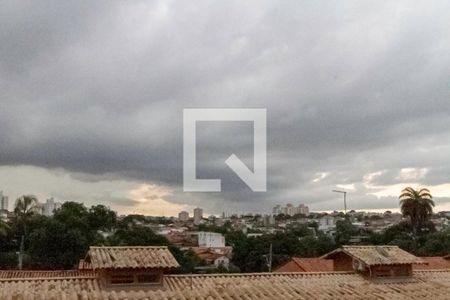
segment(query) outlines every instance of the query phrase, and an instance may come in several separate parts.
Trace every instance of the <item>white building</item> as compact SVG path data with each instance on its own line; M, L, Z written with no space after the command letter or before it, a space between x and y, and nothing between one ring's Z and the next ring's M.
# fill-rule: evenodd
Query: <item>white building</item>
M230 264L230 260L227 256L223 255L225 256L221 256L215 259L214 262L215 267L220 267L220 266L225 268L228 269Z
M289 203L284 208L280 205L276 205L273 209L273 213L274 215L283 214L293 216L297 214L309 215L309 207L303 204L301 204L297 207L296 207Z
M328 231L335 228L336 224L335 222L335 218L331 216L323 216L323 217L319 219L319 224L318 229L324 231Z
M206 247L210 248L219 247L225 247L225 239L223 235L219 233L211 232L198 232L198 246L201 247Z
M4 210L9 211L9 200L7 196L3 195L3 191L0 191L0 210Z
M178 215L178 217L179 221L186 222L189 220L189 213L186 211L181 211Z
M263 225L267 227L268 226L274 226L275 224L275 219L273 215L265 215L263 218Z
M276 215L281 214L282 212L281 205L276 205L273 209L273 214Z
M47 199L45 203L42 206L42 214L46 216L52 216L54 213L54 211L60 208L62 204L58 202L55 202L53 197L48 199Z
M194 223L195 225L199 225L201 223L203 216L203 209L199 208L195 208L194 211Z
M302 214L307 216L308 214L309 216L309 207L303 204L300 204L297 209L299 211L296 213Z

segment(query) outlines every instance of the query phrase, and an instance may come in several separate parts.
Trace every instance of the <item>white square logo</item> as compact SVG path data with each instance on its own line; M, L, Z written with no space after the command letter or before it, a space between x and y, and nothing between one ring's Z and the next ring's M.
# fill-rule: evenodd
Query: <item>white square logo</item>
M215 109L204 108L200 109L184 109L183 114L183 187L184 191L193 192L221 192L221 179L197 179L196 174L196 121L252 121L254 126L254 171L252 172L235 154L231 154L224 162L248 185L250 189L256 192L266 192L266 186L267 167L266 148L267 133L266 122L266 109L233 109L235 108Z

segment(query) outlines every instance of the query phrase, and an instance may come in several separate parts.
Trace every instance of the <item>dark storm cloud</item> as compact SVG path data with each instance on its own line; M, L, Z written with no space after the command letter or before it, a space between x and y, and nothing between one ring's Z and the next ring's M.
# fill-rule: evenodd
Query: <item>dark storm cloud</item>
M375 201L363 183L366 174L384 171L372 181L375 186L406 182L399 175L403 168L424 168L428 170L422 182L428 184L448 183L450 174L449 142L450 134L450 50L450 6L444 2L353 2L340 3L295 1L287 2L256 1L243 4L239 1L185 3L165 1L91 2L7 2L0 3L0 165L32 165L70 170L81 180L136 179L170 185L176 192L171 201L209 207L216 212L233 205L239 210L263 210L275 203L290 201L313 204L314 209L335 209L339 197L329 192L337 184L355 184L354 198L360 208L388 207L392 199ZM248 124L233 125L219 124L199 127L199 175L223 179L224 192L219 194L182 193L182 109L194 107L263 107L268 111L268 193L252 193L222 162L233 152L252 166L252 131ZM329 174L320 181L312 182L322 172Z

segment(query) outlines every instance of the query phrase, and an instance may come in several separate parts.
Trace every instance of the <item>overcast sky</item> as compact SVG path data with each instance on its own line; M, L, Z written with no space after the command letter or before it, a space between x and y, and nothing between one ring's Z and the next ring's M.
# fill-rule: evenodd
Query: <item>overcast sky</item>
M312 210L342 210L342 197L330 191L339 187L348 190L348 209L398 209L398 194L404 186L429 186L439 210L450 209L450 3L446 1L259 1L5 1L0 2L0 189L13 200L23 194L36 194L42 201L51 196L60 201L80 201L88 205L103 203L122 213L171 215L200 206L209 214L241 212L269 212L275 204L308 204ZM252 168L253 128L249 122L225 123L201 123L198 127L198 176L204 178L222 178L222 193L184 193L182 189L182 117L184 108L267 108L268 192L252 192L223 162L233 152Z

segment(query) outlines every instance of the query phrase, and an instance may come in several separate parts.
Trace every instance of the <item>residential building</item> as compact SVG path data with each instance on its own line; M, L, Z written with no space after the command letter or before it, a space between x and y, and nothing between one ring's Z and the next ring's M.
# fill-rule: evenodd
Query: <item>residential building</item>
M413 270L450 270L450 257L421 257L419 258L427 263L428 264L413 265Z
M333 260L329 259L317 258L307 258L293 257L287 262L276 268L273 272L333 272Z
M207 248L213 247L211 248L218 247L225 247L225 238L222 234L213 232L198 232L198 246L201 247L209 247Z
M333 260L334 271L355 271L369 277L375 278L398 277L411 277L413 274L413 265L424 264L428 264L423 260L401 249L397 246L343 246L343 247L335 250L322 257Z
M276 268L273 272L330 272L334 270L334 265L332 259L327 259L322 257L308 258L293 257L287 262ZM421 263L412 265L412 270L450 270L450 258L442 257L419 257L419 259L425 262L425 264Z
M281 205L276 205L273 209L273 211L272 211L274 215L277 215L282 213L282 210Z
M199 208L195 208L194 211L194 223L195 225L199 225L202 221L203 217L203 209Z
M336 225L335 219L333 216L327 215L322 217L319 220L318 229L325 232L329 231L334 229Z
M183 222L187 222L189 219L189 213L186 211L181 211L178 215L178 217L179 221Z
M2 190L1 192L0 190L0 210L10 211L9 210L9 201L8 196L4 195Z
M263 218L263 225L266 227L274 226L275 224L275 219L273 215L265 215Z
M42 204L42 214L46 216L52 216L54 213L54 211L60 208L62 204L59 202L55 202L53 197L48 199L47 199L45 203Z
M297 211L298 214L302 214L308 216L309 214L309 207L303 204L300 204Z
M301 204L297 207L289 203L284 207L280 205L276 205L273 209L273 215L284 214L292 216L293 216L298 214L309 215L309 207L303 204Z
M167 247L92 247L85 259L80 261L79 270L63 271L23 271L11 270L0 271L0 299L131 299L135 300L154 299L189 300L200 299L219 300L226 299L233 300L244 299L249 300L272 299L398 299L448 299L450 294L450 270L414 270L404 273L398 270L408 270L412 263L421 262L419 258L398 250L386 249L382 246L384 250L368 249L341 249L328 254L336 265L347 262L351 270L336 272L336 271L288 273L210 274L179 274L169 275L166 271L179 266ZM364 266L375 272L373 275L360 271Z
M212 248L204 247L193 247L189 249L191 250L209 266L217 268L220 267L229 268L229 266L232 254L232 247L227 246L225 247Z
M107 287L113 290L117 288L118 292L126 286L134 286L149 287L149 285L157 287L161 285L164 271L179 267L178 263L172 254L166 246L146 246L138 247L134 246L130 247L126 246L120 247L90 247L86 257L79 262L79 270L97 271L99 276Z

